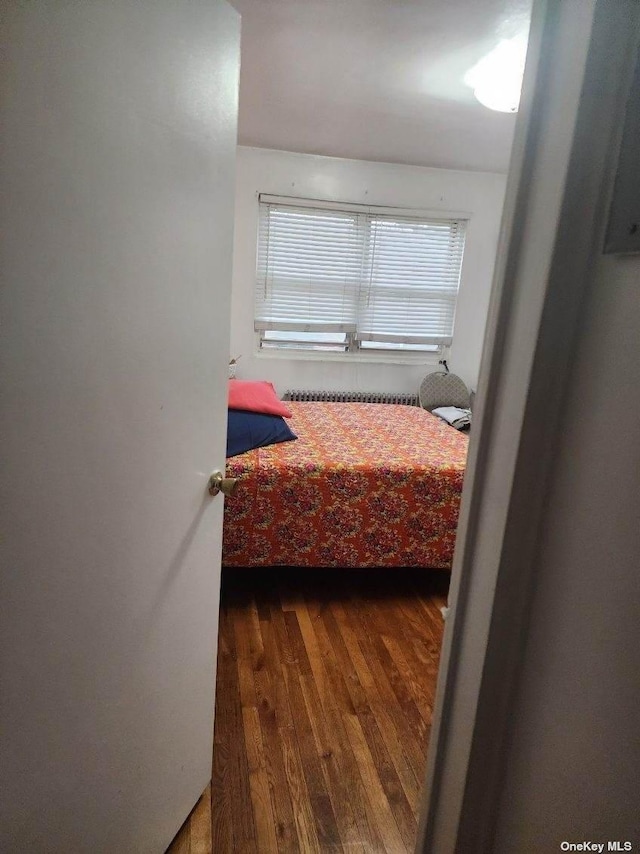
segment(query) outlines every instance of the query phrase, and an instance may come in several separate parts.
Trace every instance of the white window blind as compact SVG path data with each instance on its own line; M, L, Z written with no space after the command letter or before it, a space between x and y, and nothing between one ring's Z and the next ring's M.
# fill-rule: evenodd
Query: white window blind
M255 327L261 334L262 346L329 346L340 349L373 348L426 349L430 346L442 346L451 343L464 246L465 220L426 219L415 215L397 215L362 207L260 197L258 255L255 298Z

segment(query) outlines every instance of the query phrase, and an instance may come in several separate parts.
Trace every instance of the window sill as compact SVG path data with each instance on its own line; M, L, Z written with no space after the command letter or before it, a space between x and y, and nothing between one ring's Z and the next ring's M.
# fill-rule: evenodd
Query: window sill
M287 351L273 349L269 350L257 349L253 354L259 359L274 360L332 362L360 364L364 363L410 365L437 365L443 356L436 353L400 353L388 352L384 353L360 352L356 353L296 351L291 350Z

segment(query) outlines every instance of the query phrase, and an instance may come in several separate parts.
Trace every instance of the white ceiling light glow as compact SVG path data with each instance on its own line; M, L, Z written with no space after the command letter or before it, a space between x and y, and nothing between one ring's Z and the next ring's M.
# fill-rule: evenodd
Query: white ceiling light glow
M479 102L490 109L503 112L517 112L519 104L526 56L527 41L524 36L517 36L510 39L502 39L495 48L468 71L463 80L473 90L475 96Z

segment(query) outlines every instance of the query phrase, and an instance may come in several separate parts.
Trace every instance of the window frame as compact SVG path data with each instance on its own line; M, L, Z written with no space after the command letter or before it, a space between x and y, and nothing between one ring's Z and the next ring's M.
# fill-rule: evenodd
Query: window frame
M256 355L268 358L282 358L300 360L313 360L414 363L436 362L449 353L453 336L457 307L463 280L465 265L466 240L472 216L470 212L456 210L415 208L379 205L370 205L325 199L306 198L257 193L258 211L258 231L256 243L256 265L253 306ZM460 266L454 306L454 317L451 335L446 343L436 344L403 343L396 340L398 336L381 335L380 339L368 340L366 335L359 337L353 323L328 324L328 331L345 331L345 349L339 349L339 344L330 345L304 346L302 342L288 341L281 346L265 341L264 334L286 331L286 322L278 329L272 329L268 321L259 329L256 317L256 296L260 251L260 236L261 208L262 204L269 204L350 213L374 217L379 216L412 220L423 220L448 224L457 222L462 224L463 230ZM390 342L389 346L376 347L375 344L386 344Z

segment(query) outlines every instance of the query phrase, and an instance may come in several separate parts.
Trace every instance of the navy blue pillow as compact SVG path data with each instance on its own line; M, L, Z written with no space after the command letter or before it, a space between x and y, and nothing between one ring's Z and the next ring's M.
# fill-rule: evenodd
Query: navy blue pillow
M227 457L233 456L252 449L295 439L298 437L291 431L283 417L275 415L257 413L241 410L228 409L227 453Z

